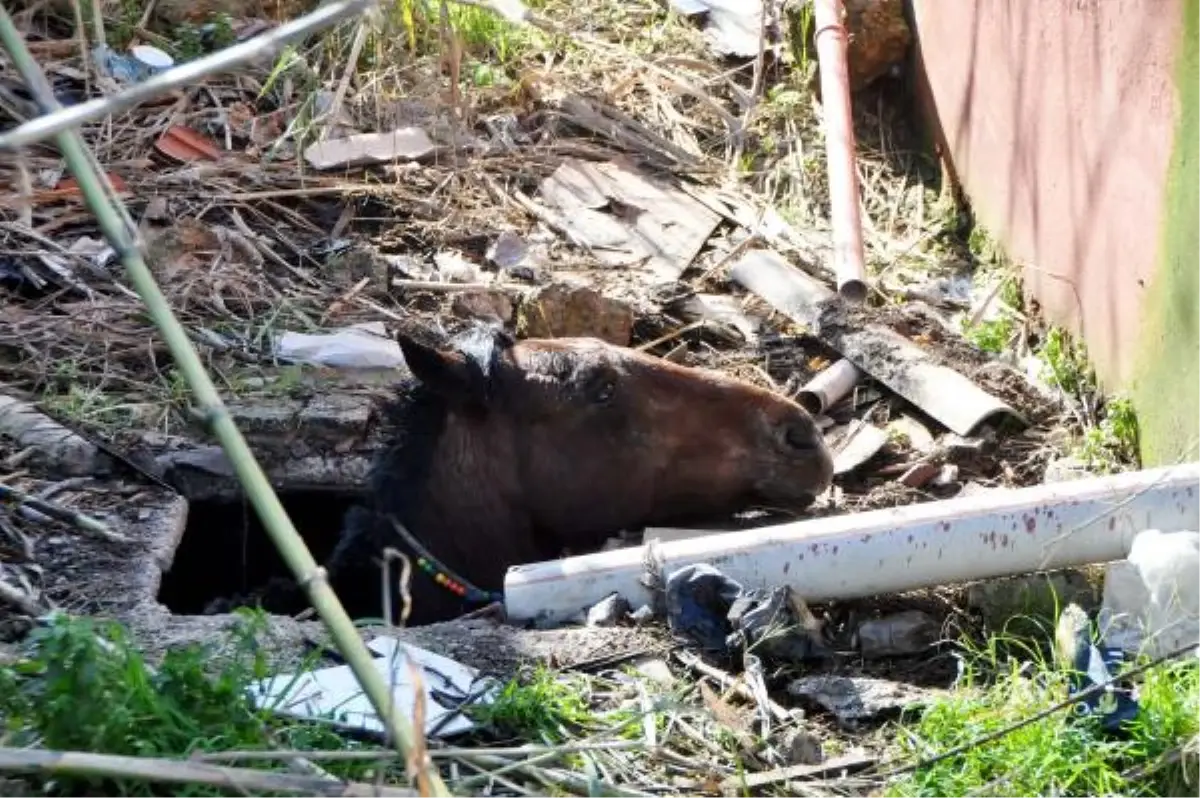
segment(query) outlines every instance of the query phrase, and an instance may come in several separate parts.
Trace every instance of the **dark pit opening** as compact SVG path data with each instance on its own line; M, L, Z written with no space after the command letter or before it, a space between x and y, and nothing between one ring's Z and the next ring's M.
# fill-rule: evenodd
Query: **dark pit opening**
M249 500L241 497L197 500L190 503L186 528L170 571L163 574L158 599L175 614L194 615L228 611L241 606L260 606L272 614L293 615L308 607L308 601L267 534ZM338 541L346 512L360 499L356 493L329 491L280 491L277 495L317 563L323 563ZM347 596L345 608L353 617L378 616L379 607L352 607Z

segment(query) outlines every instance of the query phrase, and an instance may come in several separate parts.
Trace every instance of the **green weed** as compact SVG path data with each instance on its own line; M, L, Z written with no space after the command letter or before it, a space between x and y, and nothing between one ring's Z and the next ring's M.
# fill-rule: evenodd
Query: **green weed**
M6 746L36 746L53 750L76 750L111 754L178 758L200 751L294 748L338 751L356 746L321 724L292 723L253 706L246 695L248 684L269 674L259 637L265 622L261 612L239 611L241 622L216 646L193 646L169 651L158 666L150 669L119 624L61 617L29 634L24 658L0 670L0 738ZM163 787L127 780L56 777L52 780L29 779L27 783L47 795L163 795ZM328 770L345 778L361 778L367 763L329 763ZM172 789L175 795L214 795L239 793L198 786Z
M1089 470L1099 473L1111 473L1122 470L1126 464L1137 464L1139 457L1139 438L1137 418L1131 400L1125 397L1118 397L1107 400L1104 411L1104 417L1095 425L1085 430L1083 436L1072 452Z
M963 754L922 767L890 784L885 794L897 796L1020 795L1175 795L1195 793L1195 766L1173 761L1173 755L1198 734L1197 706L1200 701L1200 669L1194 658L1158 666L1145 673L1139 687L1141 711L1122 736L1106 735L1095 720L1062 711L994 740L970 748ZM1066 697L1068 672L1049 663L1036 646L1026 646L1023 661L1002 658L1000 651L1014 651L1014 646L991 644L986 650L967 653L960 682L949 697L934 703L895 742L904 757L919 760L971 742L1044 710ZM1191 767L1189 782L1185 767Z
M571 730L594 725L595 718L585 697L584 684L557 674L547 668L537 667L524 679L514 679L505 684L491 704L482 704L470 710L473 719L482 724L494 727L495 731L523 739L538 740L546 744L560 743L572 738Z
M1043 344L1038 354L1047 367L1047 381L1052 385L1058 387L1070 396L1077 397L1096 392L1096 380L1088 359L1085 345L1073 340L1066 331L1058 327L1053 327L1048 330Z
M1004 352L1012 340L1014 330L1012 320L1006 317L998 319L983 321L973 326L969 326L964 319L963 328L963 334L970 343L982 351L997 354Z

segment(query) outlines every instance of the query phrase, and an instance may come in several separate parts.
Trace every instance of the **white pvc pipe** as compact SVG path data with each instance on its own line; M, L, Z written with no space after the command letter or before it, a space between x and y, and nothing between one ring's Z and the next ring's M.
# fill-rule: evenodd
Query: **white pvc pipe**
M855 598L946 584L1124 559L1136 533L1151 528L1167 531L1200 529L1200 462L1156 469L992 493L943 501L711 535L656 545L653 552L667 573L688 564L707 562L747 588L769 588L787 584L809 601ZM615 591L636 607L650 602L650 591L641 583L648 553L646 545L510 568L505 581L505 606L511 621L562 624Z

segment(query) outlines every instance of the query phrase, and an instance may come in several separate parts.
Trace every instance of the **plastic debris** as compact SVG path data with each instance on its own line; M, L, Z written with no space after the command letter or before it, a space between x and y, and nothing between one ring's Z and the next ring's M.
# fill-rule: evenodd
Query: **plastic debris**
M398 342L386 336L382 323L373 322L349 326L331 333L318 333L314 334L286 332L277 340L274 353L281 360L340 368L402 368L405 363Z
M1200 645L1200 588L1195 575L1200 567L1200 532L1185 530L1166 532L1148 528L1134 537L1127 560L1110 563L1107 568L1101 609L1099 615L1101 630L1110 642L1126 652L1160 656L1188 644Z
M707 564L695 564L673 571L666 579L666 600L668 623L672 632L688 637L708 652L727 654L732 650L754 649L756 653L770 658L794 661L824 656L827 651L803 602L787 586L768 591L747 591L738 583Z
M1074 696L1102 685L1105 689L1094 692L1074 705L1073 710L1076 716L1101 715L1101 728L1110 733L1119 732L1123 724L1136 718L1140 709L1136 692L1129 687L1118 684L1115 674L1124 662L1124 656L1119 647L1103 643L1099 645L1093 642L1091 624L1088 614L1076 604L1070 604L1062 611L1056 630L1056 654L1060 663L1070 670L1068 696Z
M462 706L490 702L496 686L493 680L480 678L479 672L450 659L388 637L378 637L366 645L378 658L372 663L393 688L395 712L412 719L418 694L409 669L410 661L419 667L425 703L425 734L439 739L474 729L474 723L461 712ZM250 697L258 707L269 707L282 714L303 719L324 718L344 726L382 734L385 728L348 665L341 665L307 672L276 675L250 685Z

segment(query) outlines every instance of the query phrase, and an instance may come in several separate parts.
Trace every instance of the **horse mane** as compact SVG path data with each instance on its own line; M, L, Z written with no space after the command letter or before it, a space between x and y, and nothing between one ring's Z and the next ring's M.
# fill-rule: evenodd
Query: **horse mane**
M371 572L374 576L369 583L377 586L377 568L371 561L385 546L403 548L388 516L393 516L420 540L420 531L412 528L413 520L419 517L428 496L428 481L449 412L449 401L406 371L377 406L377 421L385 444L374 456L362 502L347 511L339 541L325 563L330 576ZM424 337L432 332L440 348L453 348L466 355L469 368L484 396L503 355L515 342L504 330L488 325L475 325L453 337L426 330Z

